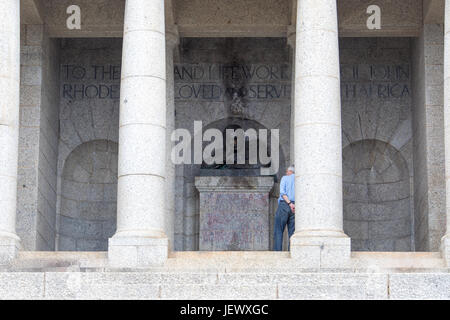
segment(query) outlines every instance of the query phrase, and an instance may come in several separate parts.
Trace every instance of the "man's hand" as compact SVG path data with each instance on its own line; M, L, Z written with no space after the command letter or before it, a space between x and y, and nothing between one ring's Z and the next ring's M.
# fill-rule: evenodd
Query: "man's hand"
M295 213L295 204L292 203L292 201L289 205L289 207L290 207L292 212Z

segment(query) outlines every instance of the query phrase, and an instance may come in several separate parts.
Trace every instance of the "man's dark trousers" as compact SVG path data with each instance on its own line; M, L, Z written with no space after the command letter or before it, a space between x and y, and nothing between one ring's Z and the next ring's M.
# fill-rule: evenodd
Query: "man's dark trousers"
M295 230L295 215L292 211L290 207L285 201L281 201L278 206L275 216L274 237L274 251L282 251L283 235L284 230L287 224L289 238L292 236Z

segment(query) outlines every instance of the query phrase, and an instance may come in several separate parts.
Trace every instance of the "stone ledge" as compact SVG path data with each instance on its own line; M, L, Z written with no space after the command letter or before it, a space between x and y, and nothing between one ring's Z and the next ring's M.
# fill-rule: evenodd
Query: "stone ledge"
M295 259L291 259L289 252L262 251L258 252L233 251L221 252L195 251L197 252L171 252L168 259L163 265L143 268L129 267L113 267L108 264L107 252L19 252L18 257L10 267L3 266L0 271L32 272L43 272L54 271L63 272L67 271L140 272L195 272L199 273L222 272L277 273L334 272L345 273L360 272L416 273L437 272L449 272L450 268L446 265L439 252L352 252L349 266L316 268L302 266Z
M0 299L168 299L347 299L450 299L450 273L427 273L421 274L399 273L395 274L385 273L307 273L286 274L268 271L264 273L197 273L175 272L168 273L152 272L109 272L75 272L5 273L0 272Z

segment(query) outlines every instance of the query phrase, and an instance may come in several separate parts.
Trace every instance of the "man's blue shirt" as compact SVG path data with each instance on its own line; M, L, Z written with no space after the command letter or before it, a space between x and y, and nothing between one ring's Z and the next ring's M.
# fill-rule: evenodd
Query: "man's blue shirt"
M282 201L284 201L283 196L284 194L288 197L290 201L295 202L295 176L296 175L292 174L288 176L283 176L280 183L280 196L278 200L278 204Z

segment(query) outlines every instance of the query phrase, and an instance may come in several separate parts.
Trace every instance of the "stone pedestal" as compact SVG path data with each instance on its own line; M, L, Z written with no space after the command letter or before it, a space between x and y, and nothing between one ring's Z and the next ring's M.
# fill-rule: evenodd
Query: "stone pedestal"
M274 182L272 177L233 177L215 176L213 177L196 177L195 184L200 193L200 224L199 247L200 251L269 251L269 238L270 234L269 223L269 194L273 186Z

